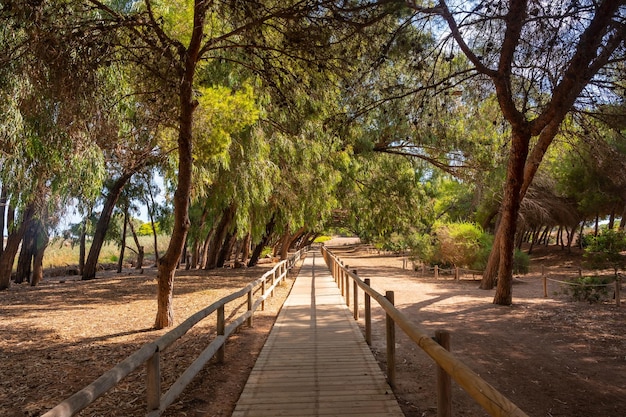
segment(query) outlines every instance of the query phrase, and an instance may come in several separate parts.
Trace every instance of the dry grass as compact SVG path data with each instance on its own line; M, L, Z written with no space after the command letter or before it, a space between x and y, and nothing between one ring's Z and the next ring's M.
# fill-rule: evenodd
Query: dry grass
M46 249L44 260L44 268L51 268L64 267L78 264L79 254L79 245L72 245L68 240L56 239L51 241ZM104 264L109 263L115 263L119 260L120 249L116 243L108 242L103 245L99 258L99 262ZM154 241L152 236L139 236L139 243L144 246L146 261L154 260ZM157 242L159 253L163 254L167 248L169 241L169 236L158 236ZM125 252L125 263L131 263L136 257L136 253L127 248ZM128 238L126 243L128 247L136 248L135 244L132 238ZM90 249L88 245L87 251Z

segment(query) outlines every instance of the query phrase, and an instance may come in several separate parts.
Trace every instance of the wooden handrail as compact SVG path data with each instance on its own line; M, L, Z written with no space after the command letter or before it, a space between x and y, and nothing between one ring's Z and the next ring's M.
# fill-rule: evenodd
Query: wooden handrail
M350 277L365 293L378 302L385 312L401 330L444 370L480 405L492 416L497 417L529 417L511 401L473 371L453 354L445 349L430 337L420 330L384 296L373 289L348 269L342 266L340 260L326 248L322 245L322 254L330 270L340 275L344 274Z
M147 416L156 417L162 414L167 407L173 403L204 365L224 346L227 339L235 330L252 317L254 312L286 277L288 273L309 249L305 248L295 253L286 260L280 262L256 280L237 291L220 299L189 317L176 327L154 341L147 343L90 384L45 413L41 417L70 417L92 404L95 400L114 387L125 377L145 363L147 367L147 378L146 383L148 410ZM248 304L248 309L229 324L225 326L223 315L218 327L223 326L223 334L218 334L204 350L170 387L164 395L160 395L160 353L185 334L199 322L214 312L224 308L226 304L249 294L256 294L255 290L261 283L262 293L255 302ZM272 284L266 288L266 280L272 277Z

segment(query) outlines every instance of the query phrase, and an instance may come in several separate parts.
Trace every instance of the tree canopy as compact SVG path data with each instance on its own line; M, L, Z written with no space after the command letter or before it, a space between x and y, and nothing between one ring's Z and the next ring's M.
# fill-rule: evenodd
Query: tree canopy
M165 208L158 225L172 235L166 253L158 255L159 289L156 328L172 325L174 274L185 251L189 267L211 268L229 261L253 265L266 247L278 257L334 228L351 231L367 241L421 251L434 234L441 235L439 251L460 255L493 245L481 286L490 288L498 277L495 303L510 304L514 248L529 234L538 236L543 228L558 228L570 241L585 222L605 217L624 221L626 210L624 84L626 5L619 1L573 1L556 4L523 0L425 3L412 1L156 1L49 0L38 2L3 2L0 6L0 181L3 203L0 217L10 239L0 247L0 288L9 287L11 270L21 240L35 218L52 230L59 214L74 201L86 219L99 210L82 278L95 278L97 257L116 208L148 203L152 219L157 222L154 196L150 178L157 175L165 180ZM467 255L461 259L446 257L448 263L474 265L479 261ZM466 243L464 251L452 246L459 235Z

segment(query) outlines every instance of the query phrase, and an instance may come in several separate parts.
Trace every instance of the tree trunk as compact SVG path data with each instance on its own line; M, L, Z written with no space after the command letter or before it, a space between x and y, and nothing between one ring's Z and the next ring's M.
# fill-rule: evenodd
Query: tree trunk
M15 277L15 283L20 284L25 281L30 282L32 261L34 254L37 229L35 220L26 228L23 237L21 247L18 258Z
M136 231L132 222L132 219L128 218L127 223L131 230L131 234L137 248L137 258L136 262L135 269L142 269L143 265L144 257L145 255L144 246L140 244Z
M546 226L542 233L541 232L541 237L539 238L539 242L546 246L550 243L550 236L549 232L553 229L549 226Z
M241 263L245 263L247 262L250 255L251 234L249 231L243 240L240 253L241 255L239 259L240 259Z
M496 283L497 276L499 264L500 254L500 240L499 225L496 232L494 237L494 241L482 279L479 287L480 289L489 290L493 289Z
M256 245L248 262L247 266L250 267L255 266L258 262L260 256L264 248L267 244L273 233L273 230L275 226L275 215L272 215L271 219L266 225L265 233L263 237L260 242Z
M500 305L510 305L512 301L512 280L514 245L514 239L521 200L521 191L524 179L524 170L529 148L530 132L525 129L519 128L512 134L511 149L507 170L505 193L502 204L502 216L498 230L499 240L499 250L500 254L498 270L498 279L496 291L493 302Z
M272 257L277 257L281 255L282 249L285 244L289 239L291 235L289 231L285 231L280 237L276 243L274 244L272 252Z
M220 268L224 267L225 263L230 260L233 248L237 240L236 235L236 229L232 232L230 232L225 236L224 241L221 246L222 246L219 253L216 265L219 269Z
M124 217L122 234L120 244L120 253L118 261L117 270L118 274L122 272L125 253L126 245L126 238L128 219L128 210L127 207L124 211Z
M531 239L528 251L527 253L530 254L528 255L532 254L532 251L536 242L537 241L540 230L536 229L533 229L533 231L531 234Z
M32 275L31 286L35 286L39 284L43 278L43 260L45 252L49 242L49 236L46 229L41 222L37 222L38 226L38 230L36 239L35 244L33 264L33 271Z
M126 172L114 182L108 194L101 214L98 220L89 253L82 272L82 280L86 280L95 279L98 260L105 238L106 232L109 226L112 214L115 206L120 196L125 185L131 177L134 172Z
M207 234L207 235L203 243L200 256L199 265L200 268L205 269L207 264L210 244L212 240L213 236L215 232L215 228L213 227L212 227Z
M85 263L86 251L86 245L87 225L90 217L91 209L90 209L82 222L81 230L79 240L79 272L81 276L83 275Z
M614 228L616 212L615 209L615 207L613 207L609 216L608 229L611 230Z
M154 251L155 255L155 264L158 268L159 263L159 259L158 242L156 226L154 211L156 204L154 197L152 193L151 188L148 183L147 187L149 191L150 201L146 201L146 204L151 226L153 238Z
M217 266L220 252L229 228L234 218L236 210L235 204L233 203L224 209L219 223L215 230L208 249L207 260L205 266L205 270L215 269Z
M0 259L0 290L8 289L10 285L10 281L13 264L19 248L20 243L26 230L29 226L34 216L34 204L31 203L27 206L22 214L21 222L19 226L15 228L14 219L14 211L11 207L9 210L7 225L9 232L5 248Z
M579 247L580 249L584 249L583 247L584 229L585 225L585 221L583 220L581 223L580 227L579 238ZM573 240L574 232L575 234L574 227L572 231L572 237L568 240L570 240L570 245Z
M160 261L158 268L158 286L157 303L158 307L155 322L156 329L172 326L174 322L173 309L172 303L175 268L182 251L190 224L188 212L192 181L192 144L193 114L198 104L193 95L193 82L202 41L205 16L208 3L196 0L194 10L194 23L189 46L184 57L184 71L181 75L180 91L179 95L180 103L178 146L178 177L177 188L174 195L174 225L168 249Z
M625 204L621 217L620 223L618 228L622 231L626 229L626 204Z
M7 193L6 188L0 183L0 257L1 259L4 249L4 240L5 218L6 213Z
M288 252L291 247L296 240L301 237L305 230L302 226L296 233L292 234L286 234L285 238L282 242L280 249L280 260L284 260L288 258Z

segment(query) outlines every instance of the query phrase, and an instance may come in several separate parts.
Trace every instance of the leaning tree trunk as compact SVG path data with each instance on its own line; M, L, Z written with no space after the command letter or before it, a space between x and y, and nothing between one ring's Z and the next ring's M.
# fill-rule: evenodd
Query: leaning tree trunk
M9 207L9 221L6 223L9 229L9 233L6 245L2 254L0 257L0 290L8 289L10 285L10 281L13 264L19 248L19 245L27 228L30 224L34 216L34 204L30 203L25 209L23 213L20 225L14 228L13 219L13 210Z
M96 227L89 253L82 272L82 280L86 280L95 279L98 260L105 238L106 232L109 226L112 214L115 206L120 196L125 185L135 172L131 171L124 174L114 182L106 199L102 212L98 221Z
M143 266L143 262L145 254L144 246L140 244L137 234L131 219L128 217L127 222L131 230L131 234L137 248L137 257L135 269L141 270Z
M208 232L206 237L200 250L199 259L199 268L203 269L206 268L207 263L208 259L209 249L213 236L215 232L215 227L211 227L211 228Z
M264 248L267 244L271 237L275 226L275 215L272 215L271 219L266 225L265 233L263 237L260 242L256 245L248 262L247 266L250 267L255 266L258 262L260 256Z
M37 222L38 227L36 228L38 229L35 242L33 264L33 270L31 282L31 286L35 286L39 284L43 278L43 260L45 252L49 242L49 236L47 231L41 222Z
M297 232L292 235L288 233L285 238L282 242L279 253L280 253L280 260L284 260L288 258L288 252L291 247L296 240L301 237L305 230L302 226Z
M4 240L5 218L6 211L7 193L6 188L0 183L0 237L0 259L4 250Z
M234 218L236 210L235 204L233 203L224 209L219 223L215 230L208 249L206 264L204 268L207 270L214 269L217 267L219 256L221 250L229 228Z
M122 272L125 253L126 245L126 238L128 219L128 209L125 209L124 213L124 217L122 234L120 243L121 245L120 249L120 253L118 261L117 272L118 274Z
M237 232L235 227L235 230L231 232L227 233L219 253L216 265L218 268L222 268L226 262L230 260L233 249L237 239L236 234Z
M36 223L34 220L26 229L22 241L17 264L15 278L15 283L20 284L25 281L30 282L32 261L34 257L37 228Z
M240 256L240 261L243 265L244 264L246 263L250 255L250 253L251 233L249 231L243 240L241 247Z

